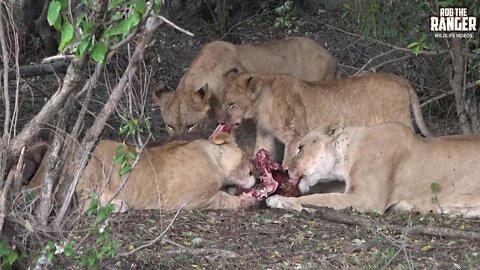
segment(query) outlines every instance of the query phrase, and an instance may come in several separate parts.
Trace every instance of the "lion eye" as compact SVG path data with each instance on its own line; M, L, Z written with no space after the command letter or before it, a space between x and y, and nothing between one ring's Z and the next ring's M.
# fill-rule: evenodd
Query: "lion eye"
M197 125L198 124L194 124L192 125L188 125L187 128L188 132L192 131Z
M304 145L299 145L297 149L297 155L301 153Z
M235 107L235 103L229 103L228 105L228 109L233 109Z
M169 131L173 132L174 130L172 126L168 125L166 125L166 127Z

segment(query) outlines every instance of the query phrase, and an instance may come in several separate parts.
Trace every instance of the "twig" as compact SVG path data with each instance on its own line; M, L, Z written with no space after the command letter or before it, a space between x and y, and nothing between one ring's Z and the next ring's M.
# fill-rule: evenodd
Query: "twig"
M243 23L253 19L254 18L272 13L275 11L273 10L272 10L262 13L257 13L262 9L259 9L256 14L243 20L238 22L238 23L232 25L229 29L223 36L219 38L219 40L223 40L227 35L229 35L234 28L242 24Z
M392 49L392 50L382 53L371 58L353 75L357 75L363 71L370 63L376 59L380 58L396 51L397 51L396 49Z
M370 68L370 70L375 71L379 68L391 63L398 61L407 59L413 57L413 54L409 54L402 57L397 58L386 61L375 66Z
M142 147L137 155L135 160L129 173L125 176L122 182L122 183L113 194L108 201L107 205L111 203L111 202L119 193L123 188L127 182L130 177L130 176L137 165L144 150L150 139L152 135L151 133L150 133Z
M157 15L157 18L165 22L170 25L174 28L192 37L194 36L194 34L178 26L164 17L160 15Z
M425 235L450 238L463 239L472 241L476 241L480 240L480 233L455 230L455 229L444 228L433 226L426 226L418 225L411 227L407 227L392 225L390 227L405 234L418 235ZM361 217L357 217L337 211L332 208L315 206L316 205L302 204L302 207L318 210L315 212L323 219L334 222L350 225L354 225L364 227L377 227L379 225L367 219Z
M429 226L415 225L417 226L402 228L402 231L404 234L407 233L414 235L426 235L440 237L459 239L464 239L474 241L480 241L480 233L469 231L462 231L454 229L449 228L445 228L433 226Z
M68 55L62 54L58 54L56 55L44 58L41 62L42 64L46 64L60 61L65 62L69 62L75 58L75 55Z
M163 238L163 237L170 229L173 225L174 222L183 208L185 207L187 203L184 203L176 213L172 220L171 221L168 225L156 238L151 241L136 248L128 252L122 253L118 255L117 256L117 257L121 257L130 255L140 250L150 246L157 242L158 241Z
M336 211L331 208L325 207L321 207L313 205L307 204L302 204L303 207L308 208L315 209L318 216L319 214L321 218L329 221L350 225L354 225L358 226L365 227L369 226L371 222L367 220L360 217L357 217Z
M8 175L7 179L0 194L0 234L1 234L3 227L4 221L7 213L6 204L7 199L10 187L17 176L20 179L22 170L24 158L25 146L23 146L21 150L19 161L15 170L11 170ZM20 180L15 180L18 181L22 181Z
M239 257L239 254L235 252L228 250L212 248L202 248L196 249L190 248L187 248L183 249L175 250L163 252L161 253L169 255L174 254L181 254L188 253L194 255L198 255L213 254L211 253L217 254L225 258L232 258Z
M408 52L412 53L412 50L410 49L397 46L368 37L365 37L361 35L349 32L344 30L325 23L324 24L324 25L330 28L338 31L352 36L364 38L371 41L390 47L394 49ZM450 52L447 50L431 51L427 51L421 50L417 52L417 55L437 55L446 53Z
M423 107L431 103L444 98L448 96L453 95L455 94L453 90L451 91L449 91L442 94L429 99L421 103L421 107ZM465 86L465 90L468 90L473 88L480 87L480 85L478 85L474 82L470 82L472 83L467 83Z

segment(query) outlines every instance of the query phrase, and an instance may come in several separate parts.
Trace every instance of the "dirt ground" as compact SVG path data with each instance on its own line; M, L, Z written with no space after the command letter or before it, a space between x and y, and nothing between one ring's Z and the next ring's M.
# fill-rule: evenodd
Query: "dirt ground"
M157 211L132 211L127 214L114 216L112 220L114 229L113 238L121 243L118 254L126 253L146 244L145 248L135 251L131 254L103 261L99 264L99 268L112 269L330 269L334 268L349 269L478 269L480 265L480 241L460 239L456 236L451 238L402 233L402 228L410 228L416 225L449 228L461 231L480 231L480 219L449 218L441 215L421 215L417 213L395 213L383 215L369 214L362 214L345 210L339 213L349 219L362 219L368 221L367 225L357 225L340 223L325 219L317 213L297 212L263 208L257 210L236 212L220 211L181 211L175 219L175 213L161 213ZM160 235L164 234L164 240L154 240ZM79 239L85 234L78 234ZM168 227L173 220L172 227Z
M120 243L116 257L99 262L98 269L334 269L480 269L480 240L462 239L457 236L445 237L411 234L401 230L417 225L456 229L462 232L469 231L480 232L480 219L450 218L438 215L422 215L415 213L389 213L382 216L374 214L361 214L347 210L342 212L349 218L362 218L367 224L344 223L323 218L318 213L294 212L262 208L257 210L236 212L216 211L182 211L174 218L176 213L164 213L157 211L131 211L125 214L114 215L108 220L113 226L112 237ZM166 26L159 30L147 53L146 64L152 74L153 81L165 80L171 87L175 87L194 56L205 43L222 37L213 27L196 18L178 14L177 24L195 33L195 37L191 38ZM306 11L301 15L302 21L298 35L306 33L311 37L322 42L339 61L339 71L342 76L351 75L373 57L392 48L356 36L355 26L347 23L341 17L341 11L327 9L319 14L318 10ZM285 31L274 27L275 14L270 13L244 19L230 31L239 42L251 42L285 37ZM424 101L430 98L429 89L441 89L446 87L441 81L433 78L427 84L421 83L427 76L418 76L423 70L418 63L426 60L422 58L409 57L376 69L401 75L409 79L419 92L420 99ZM436 135L458 133L451 99L447 98L423 110L427 124ZM92 222L91 218L80 218L68 226L71 230L66 231L64 237L71 240L84 238L87 233L83 230ZM153 105L149 110L153 119L155 135L164 133L158 110ZM63 257L53 261L66 269L77 268L75 262ZM405 52L396 52L389 55L392 59L409 54ZM103 137L115 137L115 131L108 128ZM87 237L83 240L86 245L95 243L95 237ZM444 55L435 61L448 61L448 56ZM130 251L135 251L128 255L120 255ZM160 240L154 240L161 235L165 236ZM377 64L388 60L383 58ZM134 250L146 244L145 248Z

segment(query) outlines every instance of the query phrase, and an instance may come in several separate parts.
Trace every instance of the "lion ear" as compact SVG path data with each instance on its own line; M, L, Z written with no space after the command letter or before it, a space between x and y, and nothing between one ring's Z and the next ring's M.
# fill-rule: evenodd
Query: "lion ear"
M208 83L205 84L205 85L200 88L196 91L195 92L196 97L198 97L198 100L204 102L208 102L211 96L211 92L209 88Z
M211 140L214 144L219 145L220 145L228 143L234 142L234 139L232 135L228 133L222 132L220 132L213 138Z
M152 91L152 97L155 103L162 108L167 106L172 100L174 95L174 91L167 88L164 82L163 81L159 81L154 87Z
M253 76L247 76L245 86L246 84L246 88L250 90L254 95L257 94L257 93L259 89L259 84L260 80L257 78Z
M342 122L336 122L338 123L334 123L328 127L327 128L325 133L329 136L335 138L336 138L343 133L344 129L344 123Z

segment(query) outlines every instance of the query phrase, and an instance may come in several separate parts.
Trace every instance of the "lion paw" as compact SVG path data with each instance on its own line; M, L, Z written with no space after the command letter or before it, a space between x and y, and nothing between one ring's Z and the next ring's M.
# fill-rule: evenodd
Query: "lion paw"
M115 200L112 200L111 204L113 204L114 208L113 212L116 213L125 213L129 211L129 207L126 203L125 201L117 199L113 199Z
M278 195L275 195L268 198L267 197L266 203L269 207L273 208L292 209L299 211L300 211L304 208L302 206L298 204L294 201L293 202L294 198L286 197Z

